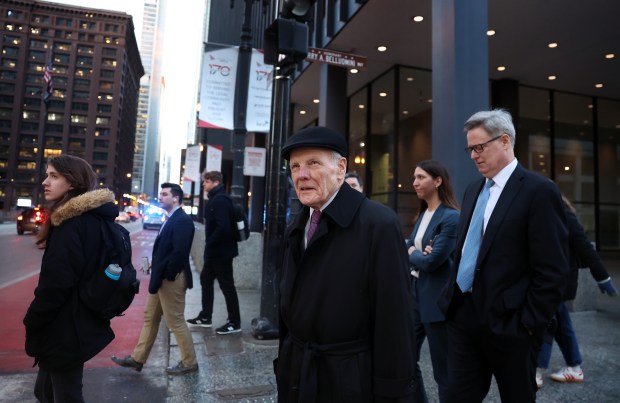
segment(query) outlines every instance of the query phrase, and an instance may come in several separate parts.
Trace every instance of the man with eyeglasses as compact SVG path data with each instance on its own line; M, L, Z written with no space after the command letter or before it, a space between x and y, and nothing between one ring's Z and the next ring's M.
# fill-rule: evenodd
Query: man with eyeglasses
M470 185L465 192L457 235L453 270L438 302L447 320L449 344L448 361L450 402L482 402L487 395L493 375L496 380L502 402L533 402L536 398L535 370L537 356L544 332L561 300L568 270L568 233L559 190L550 180L525 169L514 156L515 131L511 116L506 110L481 111L470 117L464 125L467 133L467 152L483 177Z

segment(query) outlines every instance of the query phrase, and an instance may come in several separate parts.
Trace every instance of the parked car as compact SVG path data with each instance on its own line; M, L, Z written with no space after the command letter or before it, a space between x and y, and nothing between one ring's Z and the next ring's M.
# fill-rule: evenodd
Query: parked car
M151 208L143 215L142 220L143 225L143 229L153 228L160 229L163 224L165 218L165 214L163 210L159 209Z
M131 221L130 216L129 214L123 211L121 211L117 217L115 219L116 222L123 223L128 223Z
M131 221L133 222L138 220L141 216L139 211L138 208L137 208L133 206L127 206L124 208L124 212L128 214Z
M45 222L47 218L47 213L44 208L34 207L25 209L22 213L17 216L16 222L17 234L22 236L26 230L34 233L38 233L39 229Z

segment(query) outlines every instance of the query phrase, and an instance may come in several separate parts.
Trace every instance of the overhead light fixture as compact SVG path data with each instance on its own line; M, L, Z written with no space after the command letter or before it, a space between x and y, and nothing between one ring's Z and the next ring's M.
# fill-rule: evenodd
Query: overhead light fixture
M558 44L554 42L552 42L547 45L550 48L554 48L558 47Z
M404 110L402 111L403 115L408 115L409 113L409 111L408 110Z
M506 69L506 67L504 66L498 66L497 69L499 71L505 71Z
M603 83L597 83L596 85L595 83L595 88L603 88Z
M359 104L358 107L360 109L364 109L365 107L365 105L363 104Z
M410 76L406 78L406 81L411 82L415 80L415 78Z
M427 101L428 103L432 103L432 99L429 98Z
M417 15L419 16L415 16L411 19L415 22L420 22L424 20L424 18L425 17Z
M380 92L379 95L381 97L385 97L387 96L387 92Z
M360 144L360 147L365 147L365 143L364 142L360 142L359 146Z
M557 79L558 78L554 75L549 75L548 78L548 80L552 81Z
M486 32L487 36L494 36L496 33L496 31L491 29L492 30L489 30Z
M380 52L384 52L387 51L387 47L383 45L379 46L378 46L377 50Z
M320 101L319 99L313 99L313 103L317 104L321 102Z
M615 54L611 53L609 53L605 55L605 58L608 59L613 59L615 56Z
M301 115L305 115L307 113L306 110L300 110L299 113Z
M349 70L351 72L349 73L356 74L357 74L359 70L354 68L353 68Z

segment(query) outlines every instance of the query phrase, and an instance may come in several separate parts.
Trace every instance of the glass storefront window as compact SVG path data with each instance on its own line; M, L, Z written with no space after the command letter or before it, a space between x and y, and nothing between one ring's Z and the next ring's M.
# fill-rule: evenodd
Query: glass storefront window
M405 235L409 234L413 228L414 220L419 208L419 201L413 189L413 174L417 163L432 158L432 79L430 71L401 67L399 73L399 81L398 126L399 133L398 140L398 168L397 173L398 211Z
M554 99L555 135L555 162L556 182L565 196L573 203L588 203L594 202L594 159L593 146L592 111L593 107L591 98L577 95L562 93L555 93Z
M347 170L351 172L356 172L363 182L366 192L368 188L367 185L366 168L367 150L366 146L367 124L367 113L368 109L367 100L367 89L364 88L352 96L349 100L349 157Z
M519 89L519 113L518 126L516 129L516 143L515 147L526 152L521 152L518 157L520 162L523 166L544 176L551 177L551 173L550 126L550 95L548 90L538 89L520 86ZM528 147L518 147L523 141Z
M597 104L598 141L599 205L599 246L601 250L618 250L620 246L620 200L618 196L620 192L620 101L599 100Z
M371 186L369 194L370 198L393 208L395 207L394 192L395 119L394 112L396 98L395 93L395 70L391 70L372 83L370 87L370 97L371 101L370 108L370 150L367 163L372 175Z

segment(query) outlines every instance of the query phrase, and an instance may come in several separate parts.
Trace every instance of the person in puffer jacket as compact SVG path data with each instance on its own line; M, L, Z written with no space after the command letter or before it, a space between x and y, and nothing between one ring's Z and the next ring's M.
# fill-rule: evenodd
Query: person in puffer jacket
M45 200L51 204L49 218L38 235L38 247L45 247L38 284L34 292L34 297L23 320L26 330L25 350L28 355L34 358L39 370L34 390L35 397L40 401L83 402L82 383L84 363L101 351L113 340L114 335L109 322L96 316L87 309L78 297L79 284L98 270L104 270L104 245L101 228L105 220L113 221L118 214L114 194L108 189L95 189L98 177L88 162L78 157L63 154L49 158L47 162L46 178L43 182Z

